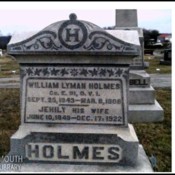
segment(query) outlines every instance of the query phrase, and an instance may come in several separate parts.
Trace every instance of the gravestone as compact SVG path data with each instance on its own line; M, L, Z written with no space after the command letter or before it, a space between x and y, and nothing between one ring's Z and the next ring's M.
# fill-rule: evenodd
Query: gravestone
M133 9L127 9L129 10L121 9L119 10L118 8L116 11L116 25L114 26L119 27L134 27L138 26L137 17L137 10Z
M136 37L127 41L121 39L126 37L126 32L120 33L120 39L89 22L78 20L75 14L71 14L69 20L60 21L50 25L35 35L22 39L13 37L8 47L8 53L16 57L20 65L21 90L21 124L18 130L11 138L11 146L9 155L17 155L23 157L23 162L20 171L41 171L54 171L58 172L62 171L81 172L120 172L137 171L142 172L153 171L143 149L139 142L133 127L128 121L128 113L129 70L129 66L135 56L139 55L140 46L138 36L136 31L129 32L131 37Z
M160 64L165 65L171 65L172 57L172 50L170 49L166 49L164 50L163 59L160 60Z
M128 121L132 123L143 122L157 122L162 121L164 117L164 113L162 108L159 104L155 98L155 91L150 82L150 76L144 69L145 65L144 58L144 43L143 30L137 26L138 22L137 21L137 10L123 9L117 9L116 12L116 23L115 30L113 30L113 33L120 31L137 31L139 35L140 46L141 46L140 52L139 56L136 56L131 64L130 68L131 68L130 72L129 85L130 83L129 90L129 116Z
M116 11L116 19L115 30L134 30L138 31L140 43L141 47L139 56L138 56L134 58L132 63L131 64L131 69L138 70L143 69L144 67L144 44L143 33L143 29L138 27L138 26L137 9L118 9Z

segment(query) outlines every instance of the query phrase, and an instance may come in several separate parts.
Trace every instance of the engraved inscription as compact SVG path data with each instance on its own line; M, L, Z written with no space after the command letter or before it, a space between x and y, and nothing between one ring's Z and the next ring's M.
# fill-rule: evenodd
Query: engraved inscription
M71 20L63 23L60 27L58 31L58 36L61 44L65 47L72 50L75 49L76 49L84 45L85 41L86 43L88 33L86 28L84 24L82 22L75 20Z
M87 64L77 65L72 64L70 65L53 65L47 66L43 65L39 66L35 65L21 65L21 77L23 82L22 99L22 109L21 113L24 123L48 123L61 124L65 123L70 124L94 124L127 125L127 93L129 77L129 70L128 66L122 65L107 65L109 66L101 65L91 65Z
M138 85L143 86L149 85L147 80L145 79L130 79L129 82L130 86L134 85Z
M80 80L52 78L28 78L26 85L27 86L26 97L25 122L58 123L77 123L100 124L114 124L121 125L125 122L123 98L123 85L121 79L111 80Z
M71 38L74 38L74 41L72 42L79 42L79 30L81 30L77 28L73 29L73 31L71 34L71 28L67 28L66 31L66 42L71 42Z
M94 162L98 163L103 162L107 162L116 163L120 161L122 157L122 150L120 146L115 144L116 145L104 144L72 144L58 143L60 144L54 143L47 143L49 144L41 143L28 143L25 147L25 152L26 156L29 160L46 161L68 162Z

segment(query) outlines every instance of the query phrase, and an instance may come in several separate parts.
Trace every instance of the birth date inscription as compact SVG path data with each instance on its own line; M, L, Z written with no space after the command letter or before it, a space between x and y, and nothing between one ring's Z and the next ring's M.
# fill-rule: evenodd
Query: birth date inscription
M57 76L45 77L47 76L27 76L25 80L26 82L25 90L25 94L24 117L24 123L52 123L83 124L101 124L124 125L126 122L126 108L124 102L126 99L126 83L124 78L120 77L107 77L102 78L99 76L90 78L88 77L65 77L65 78Z

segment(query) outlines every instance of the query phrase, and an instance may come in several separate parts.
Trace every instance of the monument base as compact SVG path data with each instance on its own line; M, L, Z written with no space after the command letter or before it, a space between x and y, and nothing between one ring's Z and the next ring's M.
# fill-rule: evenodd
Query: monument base
M35 125L28 124L24 125L21 125L18 130L11 138L11 147L9 155L13 157L17 155L23 158L22 163L32 163L36 162L47 163L65 164L63 163L72 164L92 164L90 165L99 164L104 165L114 163L112 164L125 165L135 165L137 160L138 154L138 150L139 142L134 129L132 125L129 124L128 127L122 127L118 128L115 126L93 126L85 125L77 126L69 124L55 125L49 126L52 124L41 124Z
M155 99L155 104L150 104L134 105L129 105L129 112L128 121L131 123L141 123L158 122L163 121L164 117L164 112L162 108L159 103Z
M104 165L106 164L100 165L87 165L67 164L61 164L41 163L25 163L19 164L19 166L15 168L12 169L12 166L7 162L0 164L1 170L0 168L0 172L121 172L125 173L132 172L153 172L153 170L149 161L148 157L147 157L143 148L142 145L139 145L138 158L136 165L132 166L128 166L114 165Z
M164 112L162 108L155 98L155 90L152 86L150 80L150 75L144 70L131 70L130 73L130 79L129 98L129 109L128 122L131 123L140 123L155 122L159 122L163 120L164 118Z

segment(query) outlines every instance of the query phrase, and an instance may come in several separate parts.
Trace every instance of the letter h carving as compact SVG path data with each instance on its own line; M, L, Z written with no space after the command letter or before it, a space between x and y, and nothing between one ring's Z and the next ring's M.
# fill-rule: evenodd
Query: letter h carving
M81 29L72 29L73 30L75 31L73 32L71 32L71 29L72 28L66 28L66 40L64 41L69 42L71 42L70 38L74 37L74 42L79 42L79 30Z

